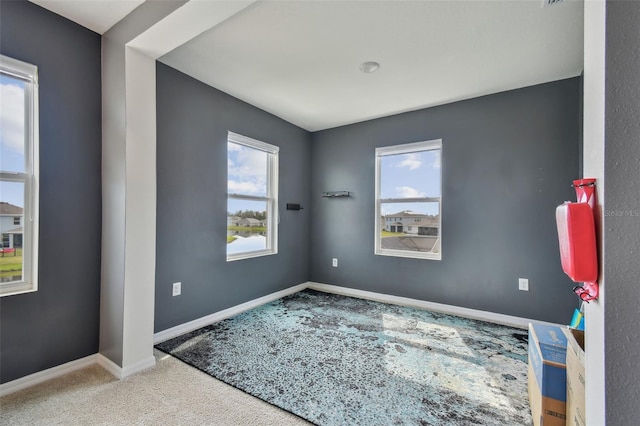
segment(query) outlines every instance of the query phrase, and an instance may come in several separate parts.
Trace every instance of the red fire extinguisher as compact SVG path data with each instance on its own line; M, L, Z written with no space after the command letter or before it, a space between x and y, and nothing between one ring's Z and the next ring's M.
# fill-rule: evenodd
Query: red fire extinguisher
M576 191L577 203L567 202L559 206L556 210L556 217L562 266L565 273L575 282L580 282L584 284L576 286L573 290L582 300L587 302L598 299L599 289L597 281L598 271L595 219L596 206L595 179L585 179L573 180L573 186Z

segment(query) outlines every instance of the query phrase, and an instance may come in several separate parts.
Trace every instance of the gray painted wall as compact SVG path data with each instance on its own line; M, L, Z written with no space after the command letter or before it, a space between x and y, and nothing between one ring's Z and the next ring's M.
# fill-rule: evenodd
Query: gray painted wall
M552 211L557 204L574 196L568 184L579 172L579 79L561 81L311 134L158 63L158 212L156 306L156 332L308 280L564 323L576 300L569 290L572 284L560 271ZM1 53L40 65L41 81L41 287L37 293L0 298L0 382L4 382L98 352L100 229L100 36L27 2L1 2ZM373 256L373 151L375 147L442 137L444 145L444 225L443 260L439 262ZM230 263L225 262L226 130L231 130L280 146L280 254ZM348 189L356 193L353 199L322 199L322 190ZM517 277L531 279L530 293L517 291ZM183 296L171 298L171 282L183 282ZM285 211L286 202L303 203L305 211ZM331 256L340 258L340 268L330 267ZM61 242L74 249L72 255L60 248Z
M579 176L581 78L575 78L398 115L314 133L312 143L311 281L548 321L566 323L577 303L572 291L573 284L561 270L554 213L556 206L567 200L576 200L570 181ZM421 260L374 255L374 148L438 138L443 140L443 236L441 261ZM354 197L337 199L320 198L322 191L346 190L354 192ZM530 279L530 292L518 291L518 277ZM331 267L331 257L339 258L339 268Z
M29 2L4 2L0 3L0 50L3 54L38 65L40 81L40 206L39 287L38 292L0 298L0 382L6 382L98 352L101 216L101 127L100 36L84 28Z
M157 63L157 233L155 315L155 332L160 331L307 281L309 268L309 240L310 136L308 132L187 76L161 63ZM228 130L280 146L279 204L280 212L279 239L279 254L226 263L226 196L227 174L226 139ZM172 282L182 281L182 296L171 297ZM301 203L306 209L299 211L286 211L285 203Z
M640 403L640 370L637 357L640 352L640 332L637 326L640 316L640 290L639 286L640 266L640 109L638 102L640 94L640 2L606 1L606 26L605 141L605 161L604 248L604 275L606 279L605 338L606 422L610 425L638 425L638 407Z

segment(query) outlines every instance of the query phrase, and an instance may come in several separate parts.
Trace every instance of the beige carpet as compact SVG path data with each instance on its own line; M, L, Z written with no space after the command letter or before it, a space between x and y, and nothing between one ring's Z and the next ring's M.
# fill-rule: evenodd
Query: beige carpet
M97 365L80 370L35 386L0 398L0 425L208 425L241 426L256 425L310 425L306 421L221 382L159 351L154 351L157 361L156 367L119 381Z

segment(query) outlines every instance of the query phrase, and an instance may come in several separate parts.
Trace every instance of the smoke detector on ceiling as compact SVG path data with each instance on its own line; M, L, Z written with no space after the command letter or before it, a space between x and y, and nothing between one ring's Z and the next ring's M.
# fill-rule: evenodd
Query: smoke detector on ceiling
M380 64L376 62L370 61L369 62L365 62L361 64L359 68L363 73L368 73L366 74L372 73L376 71L380 68Z

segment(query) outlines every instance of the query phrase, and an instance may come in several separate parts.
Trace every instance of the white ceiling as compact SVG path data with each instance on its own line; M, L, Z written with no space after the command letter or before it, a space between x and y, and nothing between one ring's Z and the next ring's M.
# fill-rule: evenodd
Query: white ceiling
M29 0L42 7L67 18L99 34L103 34L137 7L145 1L143 0Z
M355 1L301 1L261 1L254 3L164 56L159 60L208 84L310 131L314 131L450 102L576 76L583 71L583 4L581 0L569 0L543 8L543 0ZM76 12L93 4L108 3L112 4L140 2L60 1L31 0L37 3L68 3L67 9ZM98 7L90 17L65 15L62 10L53 10L88 27L90 19L102 17ZM382 67L372 75L359 72L360 63L377 60ZM110 27L114 18L101 25Z

